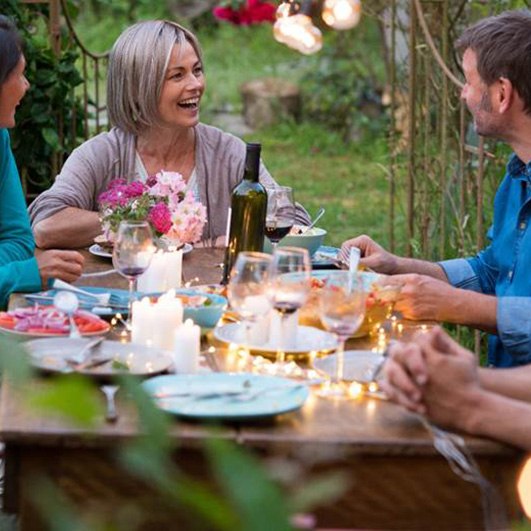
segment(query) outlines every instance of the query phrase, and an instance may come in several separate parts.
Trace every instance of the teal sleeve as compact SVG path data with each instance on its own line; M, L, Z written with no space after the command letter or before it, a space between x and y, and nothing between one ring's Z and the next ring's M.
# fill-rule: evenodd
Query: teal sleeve
M41 282L36 259L34 257L34 250L35 246L19 176L10 147L8 132L0 129L0 306L5 306L9 294L14 291L34 291L40 289Z

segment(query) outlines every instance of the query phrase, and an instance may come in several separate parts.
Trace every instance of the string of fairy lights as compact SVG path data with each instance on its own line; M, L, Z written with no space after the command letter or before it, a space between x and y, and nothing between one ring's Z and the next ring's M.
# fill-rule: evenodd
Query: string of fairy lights
M313 0L284 0L278 7L276 13L277 19L273 27L274 38L279 42L306 55L318 52L322 47L322 33L312 20L314 5ZM336 30L348 30L357 25L361 16L361 0L325 0L322 5L321 18L328 26Z

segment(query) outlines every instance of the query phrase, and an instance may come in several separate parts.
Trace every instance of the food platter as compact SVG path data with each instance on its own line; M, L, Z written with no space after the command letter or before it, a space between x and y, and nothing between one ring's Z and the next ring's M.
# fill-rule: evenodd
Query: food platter
M33 307L16 309L8 312L0 312L0 333L12 336L21 340L43 337L64 337L68 336L70 329L67 315L52 307L43 307L37 305ZM110 324L92 313L82 310L77 310L74 315L74 321L79 331L82 336L92 336L106 334L110 329Z

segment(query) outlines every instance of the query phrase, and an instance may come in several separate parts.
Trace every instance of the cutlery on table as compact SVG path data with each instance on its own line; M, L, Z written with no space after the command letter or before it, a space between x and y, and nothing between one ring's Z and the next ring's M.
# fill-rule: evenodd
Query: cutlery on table
M163 392L151 394L152 398L159 400L169 398L189 398L193 400L207 400L219 398L234 401L250 401L270 393L274 393L280 391L290 391L297 390L322 383L322 379L312 380L295 384L291 383L289 384L253 389L245 386L240 389L231 390L209 391L198 391L200 392L188 391Z
M108 305L113 299L110 293L93 293L79 288L59 279L54 279L52 283L52 287L56 289L69 291L83 295L86 297L90 297L98 301L99 304L104 305Z
M43 295L36 293L30 293L22 295L28 300L31 301L38 301L53 302L55 297L47 295ZM113 303L101 304L95 300L91 300L90 303L98 305L96 308L99 307L109 309L116 309L127 310L128 307L127 304L111 304ZM81 300L80 302L85 305L89 303L89 302L85 300ZM84 294L80 297L83 298Z
M100 388L106 398L106 408L105 421L112 423L117 421L118 417L115 401L115 396L119 388L119 385L102 385Z
M65 360L72 363L80 364L87 361L95 349L100 346L105 337L101 336L97 338L88 342L82 347L74 354L68 356Z

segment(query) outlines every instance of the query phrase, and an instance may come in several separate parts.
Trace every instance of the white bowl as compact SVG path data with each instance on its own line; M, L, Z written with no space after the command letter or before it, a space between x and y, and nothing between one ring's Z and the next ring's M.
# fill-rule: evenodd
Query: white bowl
M322 244L327 233L325 229L315 227L308 230L302 234L289 234L280 241L279 246L284 247L284 246L301 247L307 249L311 257L315 253ZM268 253L272 253L272 247L267 237L264 242L264 252ZM295 225L294 228L300 228L304 231L304 227Z

